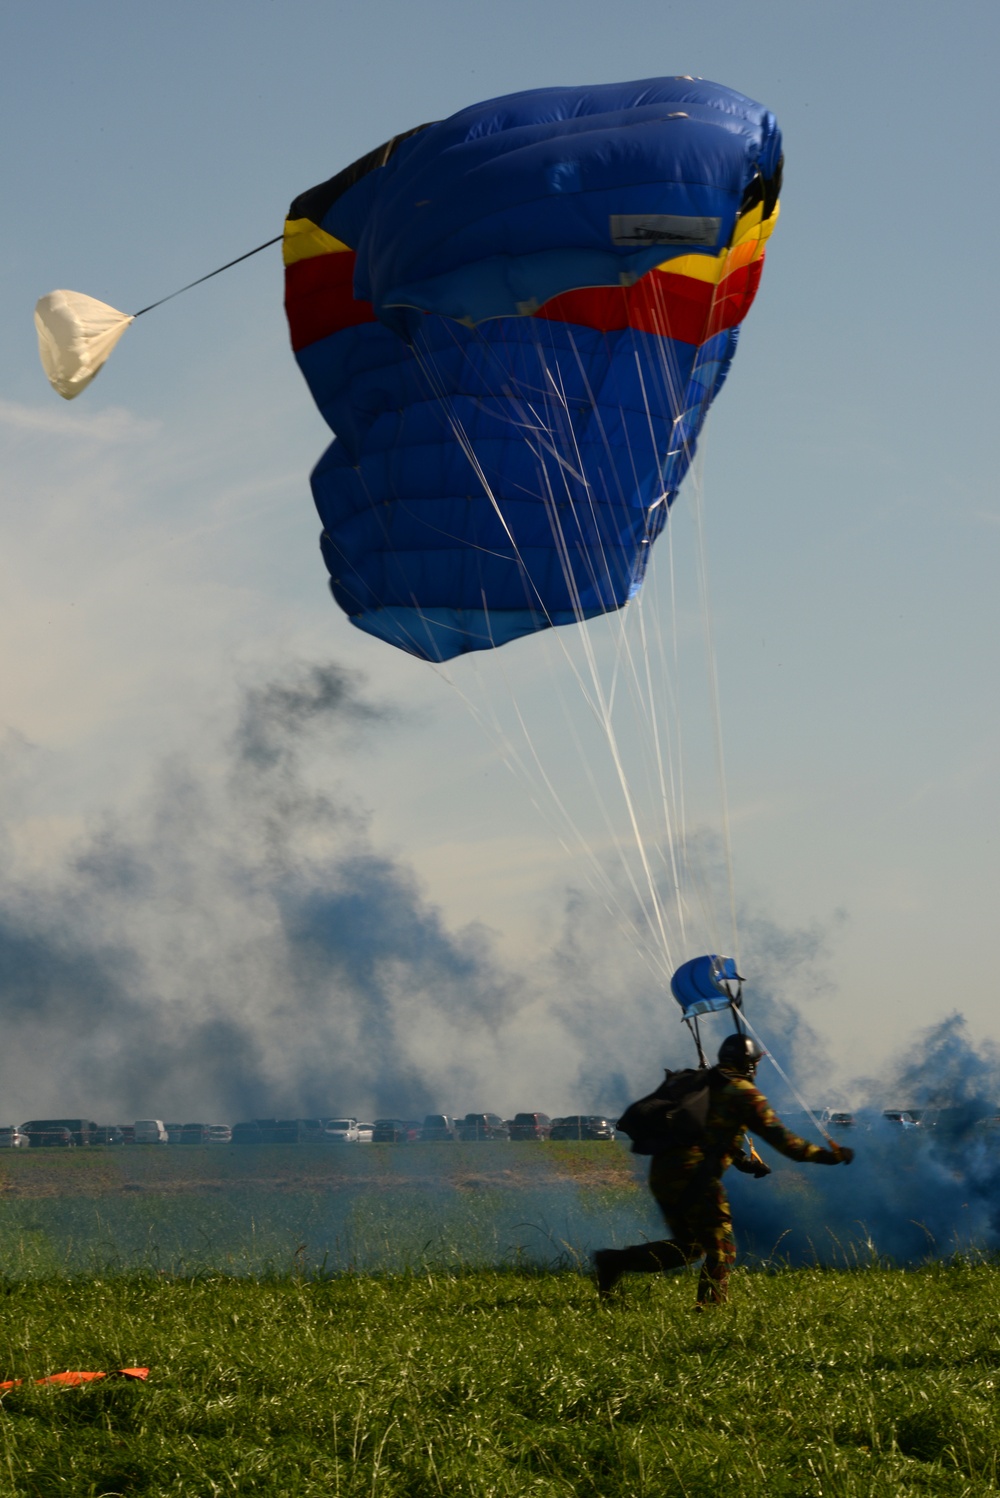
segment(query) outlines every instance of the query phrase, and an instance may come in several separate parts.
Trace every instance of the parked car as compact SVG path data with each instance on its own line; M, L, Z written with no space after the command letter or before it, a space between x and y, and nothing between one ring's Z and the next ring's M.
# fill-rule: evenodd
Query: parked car
M826 1109L821 1116L820 1122L834 1129L853 1128L857 1126L854 1114L846 1111L837 1111Z
M354 1118L341 1118L324 1120L324 1135L326 1142L336 1144L358 1142L358 1121Z
M173 1122L169 1121L164 1124L170 1145L179 1145L182 1141L184 1124L180 1122Z
M373 1143L399 1143L406 1142L409 1136L409 1127L406 1121L399 1119L375 1119L373 1126Z
M94 1132L97 1126L91 1120L62 1118L47 1120L35 1120L21 1126L28 1135L44 1135L49 1132L64 1130L68 1132L71 1138L71 1143L76 1146L89 1146L92 1142ZM35 1144L36 1140L33 1136L30 1143Z
M613 1141L615 1137L614 1127L605 1117L592 1115L575 1115L551 1121L550 1137L554 1140L599 1141Z
M263 1118L239 1122L233 1125L230 1131L232 1145L247 1145L296 1144L305 1139L324 1138L322 1122L318 1120L308 1120Z
M16 1126L0 1126L0 1148L23 1148L28 1147L30 1143L29 1136L21 1129Z
M232 1137L231 1126L219 1124L208 1126L206 1142L209 1145L230 1145Z
M136 1119L135 1126L135 1144L168 1144L167 1128L162 1120L154 1119Z
M208 1141L209 1125L199 1122L192 1122L183 1124L180 1140L181 1145L186 1146L205 1145Z
M359 1121L357 1126L358 1130L358 1143L372 1143L373 1139L374 1127L372 1123Z
M120 1146L124 1145L124 1136L120 1127L109 1125L95 1126L92 1141L93 1145Z
M443 1142L454 1141L456 1137L454 1121L449 1115L426 1115L421 1126L421 1139L426 1142Z
M468 1113L457 1125L459 1139L465 1142L490 1141L496 1140L507 1142L510 1138L510 1131L502 1119L494 1113Z
M125 1125L117 1126L122 1136L122 1143L126 1146L131 1146L135 1144L135 1135L134 1124L129 1124Z
M525 1112L516 1114L509 1126L511 1141L543 1140L549 1138L551 1133L551 1121L548 1115L538 1112Z
M71 1148L76 1146L71 1130L64 1125L55 1121L43 1120L32 1120L22 1125L21 1130L28 1138L30 1147L48 1147Z
M888 1122L904 1129L912 1129L920 1126L917 1119L908 1110L883 1110L882 1117Z

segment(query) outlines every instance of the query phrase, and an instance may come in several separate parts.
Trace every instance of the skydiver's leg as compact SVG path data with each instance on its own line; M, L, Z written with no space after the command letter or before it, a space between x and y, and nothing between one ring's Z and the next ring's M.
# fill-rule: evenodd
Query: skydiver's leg
M630 1246L619 1250L605 1249L593 1254L598 1290L602 1297L609 1296L624 1273L654 1273L675 1272L695 1262L705 1254L707 1247L701 1232L705 1191L701 1183L694 1180L690 1171L676 1168L666 1156L656 1156L651 1163L650 1188L671 1235L670 1239ZM713 1197L707 1217L709 1224L714 1224L716 1205Z
M634 1245L619 1250L611 1249L598 1250L593 1256L599 1293L603 1296L609 1295L624 1273L660 1273L678 1271L701 1257L703 1251L700 1245L681 1244L676 1238Z
M698 1205L696 1230L699 1240L704 1246L705 1254L697 1291L697 1305L720 1304L727 1300L730 1273L736 1258L736 1251L729 1204L721 1182L716 1182Z
M693 1232L686 1213L677 1209L675 1202L657 1196L658 1204L672 1238L634 1245L618 1250L608 1249L595 1252L594 1262L599 1293L603 1296L609 1295L624 1273L666 1273L675 1272L697 1261L705 1252L704 1246Z

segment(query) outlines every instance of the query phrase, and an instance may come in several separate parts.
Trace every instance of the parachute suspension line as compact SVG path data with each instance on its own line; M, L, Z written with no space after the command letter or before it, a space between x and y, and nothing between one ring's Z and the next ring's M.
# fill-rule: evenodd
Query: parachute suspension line
M715 929L707 886L688 839L684 773L683 715L679 696L670 692L666 667L668 660L672 661L674 681L679 688L681 678L679 652L680 631L678 627L675 535L677 519L666 525L669 533L667 543L671 630L672 636L670 652L665 647L662 636L662 611L654 605L653 615L657 630L658 658L662 673L664 694L672 699L669 717L671 750L670 765L677 764L677 780L673 799L677 809L676 830L668 825L672 869L677 889L678 924L686 931L687 888L689 883L698 896L708 928ZM682 391L679 375L666 351L661 346L660 369L664 398L668 409L680 412L672 424L675 434L683 417L686 391ZM633 355L651 429L650 398L638 347L634 347ZM665 480L670 453L657 456L661 466L661 484ZM654 591L658 587L655 569L650 580ZM644 603L641 596L639 606L645 619ZM652 703L654 720L658 720L659 714ZM647 651L647 663L653 652Z
M710 708L713 722L722 831L733 953L739 959L734 873L727 780L725 771L717 665L712 633L707 558L703 519L703 451L699 454L691 433L704 428L704 421L692 421L692 415L710 406L717 378L717 367L707 379L695 380L705 348L715 335L711 334L719 290L719 281L714 283L704 325L705 337L694 357L684 399L671 400L669 408L677 412L673 427L680 444L664 456L664 478L673 452L685 450L693 497L691 507L695 529L700 610L704 634ZM702 906L710 928L717 926L712 914L713 902L707 879L699 879ZM674 389L674 377L663 350L660 361L662 374L669 398ZM655 291L664 325L669 322L662 290L657 284ZM696 872L689 858L684 861L692 875ZM715 937L715 945L720 948L724 944ZM688 405L689 395L696 398Z
M554 637L607 741L641 863L651 911L647 907L619 845L619 856L635 897L659 943L665 959L665 973L675 965L659 897L610 714L609 705L588 631L582 628L579 637L590 677L589 691L567 648L561 632L556 628ZM507 390L515 409L522 412L520 424L527 446L536 450L543 489L542 495L575 618L583 625L585 617L569 558L569 547L545 466L537 447L556 455L563 479L569 470L589 489L581 462L575 466L555 450L554 429L558 429L557 412L568 417L568 400L553 378L539 339L535 348L544 373L538 393L549 407L548 414L538 413L531 400ZM449 422L475 469L529 584L527 569L489 483L476 458L471 441L448 405ZM583 763L613 841L618 837L584 754ZM572 494L567 490L565 503L579 526ZM573 425L567 420L564 427L571 433ZM595 585L601 580L592 574Z
M677 858L677 838L674 831L675 819L670 806L674 803L672 761L664 772L665 751L660 734L660 716L657 711L651 673L650 652L647 637L645 612L640 598L637 603L642 655L646 677L646 689L651 711L649 716L653 738L654 764L658 775L660 806L664 824L669 870L682 947L686 945L686 929L685 908ZM667 789L667 772L671 781L671 795ZM669 744L665 753L669 756Z
M744 1014L743 1023L751 1037L755 1040L773 1066L820 1135L826 1140L830 1147L836 1149L836 1144L817 1118L792 1081L772 1053L768 1050L761 1037Z
M720 693L711 617L706 546L703 518L703 485L702 464L698 462L694 476L692 510L694 515L697 546L699 586L706 660L715 743L722 826L723 848L726 872L732 942L732 954L739 968L740 956L730 812L724 750Z
M630 669L630 679L638 686L639 680L623 619L610 623L611 635L616 648L610 688L604 687L594 652L592 639L588 631L581 631L581 641L591 673L594 695L600 706L600 717L639 855L665 956L672 962L660 892L650 864L649 855L636 811L635 799L623 758L614 722L614 699L619 672L625 662ZM577 601L576 585L562 526L554 508L549 521L558 540L566 584ZM536 343L548 382L555 390L559 407L568 414L568 401L564 390L557 385L550 367L544 364L544 354L540 339ZM587 481L584 489L592 523L599 537L601 533L594 507L593 485ZM585 468L576 443L576 435L571 422L566 422L581 472ZM580 532L584 529L576 513L576 503L571 493L566 495L569 508ZM586 376L584 383L592 413L599 408ZM606 452L608 445L602 422L597 423ZM570 343L577 362L581 363L574 339L570 334ZM610 576L610 568L605 558L602 575ZM584 612L577 602L576 611L582 624ZM604 559L603 537L600 554Z
M669 854L669 870L681 942L687 946L686 920L688 864L682 722L679 694L680 669L675 560L675 523L666 522L667 573L670 610L670 651L664 642L662 612L656 602L659 580L653 567L642 591L630 607L638 612L646 676L646 691L659 780L665 840ZM680 406L679 372L674 369L667 353L660 351L660 375L669 410ZM659 462L649 394L639 347L633 342L633 357L645 407L651 446ZM654 651L650 646L645 620L651 607L655 636L655 654L659 669L659 684L655 687L651 676ZM661 736L661 716L664 721L665 738ZM672 677L666 668L672 661Z
M284 234L280 234L220 267L202 276L173 292L136 312L132 317L137 318L213 277L254 256L263 250L279 242L284 238Z
M652 684L649 641L646 631L642 593L636 599L625 605L609 626L616 632L618 644L615 681L622 661L627 662L635 710L653 744L652 765L647 762L646 771L650 797L655 805L658 800L663 818L663 831L670 857L662 860L670 878L670 886L682 936L684 931L684 910L676 858L676 833L671 814L664 773L664 745L660 735L660 710ZM637 376L644 401L652 455L657 452L649 400L646 392L641 363L634 348ZM608 443L599 403L592 392L574 340L573 347L597 420L606 452ZM637 670L628 627L630 614L637 612L642 662L642 674ZM629 444L636 492L640 490L640 474L636 471L634 448ZM669 370L667 383L673 387L668 393L668 399L675 401L676 387L673 372ZM624 428L626 413L620 408L621 420ZM667 698L673 696L664 678ZM644 748L647 740L639 739ZM658 636L662 649L662 633ZM666 659L661 653L661 664Z
M686 893L688 854L684 794L684 764L682 742L682 718L677 690L680 680L679 641L674 541L675 527L667 518L668 573L671 623L671 653L669 658L663 639L661 613L654 603L653 614L656 627L657 657L660 667L660 692L671 708L667 716L668 764L671 788L670 803L666 800L663 759L659 728L661 714L651 676L651 655L645 629L647 591L645 587L637 600L647 677L647 695L664 806L664 831L669 852L670 870L682 943L686 946ZM673 369L667 355L661 350L660 371L669 409L679 409L679 373ZM649 393L638 346L633 343L633 354L653 450L656 446ZM668 658L673 662L673 689L666 669ZM674 815L670 815L670 804L675 808ZM656 588L655 570L651 580Z
M669 974L669 969L651 962L642 945L642 934L630 913L607 878L606 870L575 823L539 756L511 685L501 664L497 667L505 681L518 722L543 785L578 845L574 848L568 845L556 821L551 817L544 799L536 794L531 772L504 729L494 709L487 718L441 663L430 663L435 672L452 687L469 710L474 720L489 734L493 736L508 771L524 780L532 806L552 831L563 851L571 855L582 854L592 867L585 877L592 890L601 901L607 914L620 921L636 939L638 952L653 977L661 980ZM472 653L471 668L478 670L477 653Z
M645 632L645 611L641 598L622 609L618 627L621 644L627 654L632 679L637 687L637 708L652 731L655 753L654 772L664 817L664 831L669 852L669 871L680 930L684 933L684 899L676 859L677 833L673 825L666 796L663 768L663 745L659 733L659 711L652 687L648 638ZM629 612L639 609L640 635L644 656L644 681L639 681L630 649L627 622ZM679 385L674 370L665 362L664 369L666 392L671 409L677 409ZM646 415L654 450L655 446L651 415L640 363L637 358L637 370L646 405ZM657 634L661 646L660 663L665 666L667 657L662 648L662 630ZM676 619L676 595L674 591L672 607ZM674 630L675 662L677 634ZM672 695L668 688L665 694L668 698ZM637 490L640 481L635 474ZM623 427L626 413L622 412Z
M491 715L491 725L456 681L439 664L434 668L458 693L476 720L485 730L492 731L502 753L506 752L509 757L504 759L507 769L516 774L518 770L527 785L531 803L545 822L551 827L564 853L581 852L592 866L586 882L602 901L606 912L621 921L640 943L642 934L629 912L618 897L613 884L609 884L605 868L573 820L538 753L502 664L497 668L504 680L521 732L543 785L578 843L575 849L569 847L542 801L534 793L530 772L497 717L496 708ZM668 970L649 962L644 950L639 944L638 950L654 977L662 978ZM473 670L479 668L473 651Z
M675 965L637 819L611 725L608 721L599 672L594 660L590 641L584 629L580 634L591 675L592 692L588 690L577 665L568 651L560 629L554 628L553 635L584 695L584 699L607 734L647 881L653 908L652 918L631 871L629 863L619 851L632 892L652 929L656 930L665 959L661 976L667 976ZM554 623L530 579L530 575L491 486L475 452L473 444L451 405L426 353L415 343L413 347L433 392L437 393L453 434L467 456L502 527L539 611L550 625ZM613 839L617 835L592 777L591 782ZM573 593L574 614L582 624L584 617L578 594ZM522 729L536 763L538 758L526 726L521 718ZM536 430L536 419L523 424L522 429ZM569 822L582 846L585 841L573 824ZM592 774L585 755L583 759L589 778ZM561 564L566 574L568 563L564 557ZM566 580L572 588L571 572Z

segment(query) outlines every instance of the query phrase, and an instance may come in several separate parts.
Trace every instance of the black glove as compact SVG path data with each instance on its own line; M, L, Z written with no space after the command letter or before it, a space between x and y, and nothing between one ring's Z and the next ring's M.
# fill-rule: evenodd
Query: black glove
M838 1146L834 1149L824 1149L814 1158L816 1163L827 1165L849 1164L854 1160L855 1152L847 1146Z
M733 1163L737 1169L743 1173L751 1174L757 1179L761 1179L771 1173L771 1167L759 1159L744 1158L735 1158Z

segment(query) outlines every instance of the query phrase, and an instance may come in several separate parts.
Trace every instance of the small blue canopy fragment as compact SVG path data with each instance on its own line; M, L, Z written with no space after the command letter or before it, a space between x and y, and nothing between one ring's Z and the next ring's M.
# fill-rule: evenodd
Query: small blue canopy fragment
M689 960L676 970L671 980L671 992L681 1007L685 1019L708 1013L723 1011L739 1003L739 985L742 981L733 958L716 955L705 955Z

